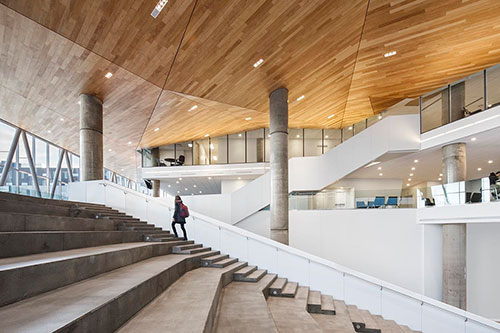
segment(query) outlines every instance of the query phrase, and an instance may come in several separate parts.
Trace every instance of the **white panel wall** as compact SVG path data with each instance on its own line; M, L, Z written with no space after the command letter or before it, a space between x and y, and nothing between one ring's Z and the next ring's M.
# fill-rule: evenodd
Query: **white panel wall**
M479 315L496 320L500 320L500 259L500 223L484 223L479 224L467 224L467 268L468 272L467 291L467 298L468 310Z
M413 291L423 293L423 227L415 223L415 209L410 209L344 210L320 211L290 211L290 245L304 251L392 283L409 289Z
M270 238L270 210L263 210L257 212L254 214L235 224L235 226L264 237Z

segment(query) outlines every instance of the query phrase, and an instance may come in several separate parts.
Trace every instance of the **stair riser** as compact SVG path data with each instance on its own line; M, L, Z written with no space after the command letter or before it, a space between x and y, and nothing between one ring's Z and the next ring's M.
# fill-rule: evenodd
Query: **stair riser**
M70 206L62 206L46 204L28 203L21 201L21 202L13 200L0 200L0 212L23 213L54 216L79 217L88 218L96 218L96 215L101 216L100 214L91 212L90 211L74 208Z
M34 215L22 214L0 213L0 232L31 231L95 231L118 230L115 221L104 219L89 219L66 217L56 216Z
M0 295L0 306L2 306L58 288L122 267L156 256L169 254L170 249L170 245L159 243L149 246L145 246L78 258L4 271L0 272L0 290L4 290Z
M232 261L224 263L216 262L211 265L211 267L218 268L223 268L228 266L238 261L237 260L236 258L234 261Z
M322 313L321 309L321 305L311 304L307 304L307 311L310 313L315 313L320 314Z
M207 252L211 250L210 248L206 249L207 248L199 248L184 250L177 250L174 248L172 252L172 253L177 254L195 254L205 252Z
M105 231L101 232L76 233L74 232L53 233L38 234L40 233L14 233L0 234L0 258L10 257L49 252L112 244L127 242L138 242L143 241L144 237L143 233L132 231L128 232L124 231Z
M62 328L57 332L114 332L141 309L170 286L186 272L199 266L199 258L187 258L187 259L169 268L152 278L129 290L123 294L95 310L88 313Z
M4 192L0 192L0 200L10 200L18 202L30 203L43 204L54 206L71 207L79 206L83 206L101 208L107 207L101 204L83 203L71 201L65 201L48 199L29 196Z

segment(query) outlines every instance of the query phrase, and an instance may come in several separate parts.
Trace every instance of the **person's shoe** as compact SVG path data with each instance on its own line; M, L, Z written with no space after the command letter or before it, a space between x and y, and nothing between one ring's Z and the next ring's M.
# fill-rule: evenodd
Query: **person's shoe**
M188 240L185 236L184 239L186 242Z

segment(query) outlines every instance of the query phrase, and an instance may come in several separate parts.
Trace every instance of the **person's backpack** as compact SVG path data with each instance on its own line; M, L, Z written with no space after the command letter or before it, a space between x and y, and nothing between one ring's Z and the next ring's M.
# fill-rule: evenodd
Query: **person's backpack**
M187 206L182 203L180 204L179 215L184 218L185 218L189 217L189 211Z

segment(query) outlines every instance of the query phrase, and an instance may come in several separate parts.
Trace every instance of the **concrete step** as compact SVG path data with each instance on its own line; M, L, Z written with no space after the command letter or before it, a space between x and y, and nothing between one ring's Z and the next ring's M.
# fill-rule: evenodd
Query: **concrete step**
M245 279L247 276L251 274L257 270L257 266L246 266L241 269L237 271L233 274L233 280L237 281L241 281Z
M23 256L32 254L59 251L81 248L121 243L142 242L144 238L144 233L133 231L39 231L37 232L0 232L0 258Z
M257 282L261 280L267 274L267 270L262 269L258 269L253 272L240 280L243 282Z
M218 254L218 255L207 257L203 259L202 258L201 265L204 266L209 266L213 264L215 262L223 260L229 258L229 255L225 254Z
M38 332L45 331L49 332L58 331L87 332L113 332L173 283L186 272L199 266L200 256L166 255L149 259L102 274L98 276L27 299L0 308L0 321L4 332Z
M359 312L365 324L365 330L369 330L370 333L381 333L381 330L377 322L373 316L371 315L369 311L365 310L359 310Z
M232 264L238 261L238 259L236 258L229 258L225 259L212 263L211 267L219 268L223 268Z
M92 231L117 230L117 225L113 220L105 219L86 218L62 216L50 216L46 215L22 213L0 212L0 232L42 231Z
M211 248L209 247L200 247L202 248L198 248L188 249L180 251L175 251L174 249L173 253L178 254L194 254L198 253L207 252L211 250Z
M103 273L153 257L170 253L171 244L166 243L124 243L71 250L46 253L17 257L0 259L0 278L2 290L0 294L0 306L11 303L80 281Z
M321 314L328 315L336 315L334 301L332 296L326 295L321 295Z
M374 315L373 318L377 324L377 327L383 332L399 333L406 332L413 332L410 330L411 331L406 331L395 322L391 320L384 320L383 316L378 315Z
M276 278L275 274L268 274L256 283L250 283L234 281L225 287L220 298L220 302L214 326L212 332L222 333L245 332L278 332L265 297L267 291Z
M277 278L271 286L270 289L270 295L273 296L281 296L281 293L286 284L287 284L288 280L287 278Z
M307 304L307 308L308 312L313 313L321 313L321 293L318 291L311 291L310 290Z
M295 298L287 297L269 297L267 300L268 304L277 327L280 332L322 332L319 326L307 311L307 305L309 294L309 287L297 287Z
M14 200L0 200L0 212L21 213L26 213L42 215L55 216L78 217L95 218L96 214L83 210L79 209L71 208L71 206L64 206L44 204L35 203L31 203L27 204L26 202Z
M344 302L335 300L334 301L336 315L327 315L310 313L311 317L317 322L321 329L325 332L334 332L351 333L355 333L353 325L349 316Z
M238 262L221 269L199 268L188 272L137 314L117 331L120 332L149 332L153 333L160 332L204 332L210 329L215 317L220 294L223 287L231 282L231 274L242 267L243 263ZM187 311L189 315L185 316Z
M287 282L285 286L282 290L281 295L283 297L295 297L297 291L298 285L298 283L294 282Z
M181 251L185 250L198 248L202 248L204 246L201 244L196 244L192 243L194 244L189 244L185 245L175 246L173 249L177 251Z
M355 330L358 331L365 329L366 327L364 320L361 315L361 314L356 306L352 305L347 305L347 312L349 316Z
M0 192L0 200L11 200L19 202L30 203L54 205L68 207L79 205L83 205L91 207L107 207L104 205L100 204L77 202L73 201L61 200L56 200L43 198L35 197L24 195L5 192Z

